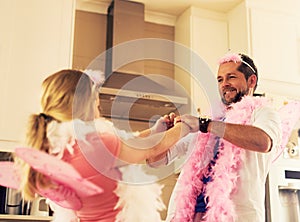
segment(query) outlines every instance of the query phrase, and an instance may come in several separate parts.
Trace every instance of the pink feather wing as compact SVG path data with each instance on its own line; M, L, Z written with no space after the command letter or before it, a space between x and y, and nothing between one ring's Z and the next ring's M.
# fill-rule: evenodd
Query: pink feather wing
M20 185L20 181L21 181L20 177L20 173L13 162L9 161L2 161L4 162L0 162L0 185L6 187L15 189L19 189Z
M80 209L82 206L80 199L86 197L101 193L103 192L103 189L89 181L81 177L81 176L73 166L66 162L62 160L43 152L30 148L16 148L15 152L18 157L22 159L29 164L32 168L41 173L47 176L59 185L57 189L40 189L39 194L50 199L59 205L65 208L76 210Z
M82 208L82 203L80 199L73 190L70 189L64 186L60 186L56 189L50 189L52 188L46 189L39 189L38 193L42 196L47 198L51 200L61 207L74 210L78 210Z
M298 101L293 101L291 102L290 102L279 109L279 113L281 118L282 128L282 140L280 145L280 149L277 154L273 161L273 162L281 155L287 144L292 131L295 125L300 118L300 102Z
M46 153L30 148L15 148L15 154L25 161L33 168L37 171L47 176L53 180L58 183L66 186L73 189L79 197L86 197L101 193L103 192L103 189L89 181L81 177L81 176L74 167L66 162Z

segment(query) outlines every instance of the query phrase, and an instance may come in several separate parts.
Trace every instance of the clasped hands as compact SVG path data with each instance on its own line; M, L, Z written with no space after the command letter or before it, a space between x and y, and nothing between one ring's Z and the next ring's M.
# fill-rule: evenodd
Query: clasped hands
M157 120L155 124L152 128L152 131L159 132L163 132L171 128L178 123L181 122L185 124L190 127L190 132L197 132L199 129L199 121L198 117L193 116L188 114L185 114L177 117L175 113L171 113L163 116Z

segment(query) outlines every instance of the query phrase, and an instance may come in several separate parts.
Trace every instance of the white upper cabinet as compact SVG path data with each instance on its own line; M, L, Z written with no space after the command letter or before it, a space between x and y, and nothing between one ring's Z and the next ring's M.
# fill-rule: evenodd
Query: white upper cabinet
M300 15L299 4L292 0L288 5L284 2L280 0L272 1L272 5L267 1L248 0L236 7L228 13L229 23L229 27L230 45L232 49L243 51L251 56L257 65L259 78L258 87L257 91L269 94L275 94L293 98L300 98L300 38L299 29L300 21L299 17Z
M218 58L228 51L245 53L252 57L257 65L259 78L257 92L272 95L278 95L285 96L289 98L300 98L300 6L299 0L292 0L287 6L286 1L280 0L268 0L264 1L254 0L245 0L239 4L224 13L192 7L186 10L182 15L178 17L175 28L175 41L188 47L205 61L214 74L216 71ZM209 104L206 96L207 92L201 85L204 81L198 84L191 78L187 81L185 77L191 77L187 71L177 68L175 71L175 79L190 91L193 103L191 113L195 114L199 108L206 113L209 111ZM176 54L177 60L180 61L184 59L181 55ZM194 69L192 60L190 56L189 60L190 66Z
M73 19L75 7L75 2L71 0L0 0L0 10L1 18L0 23L1 31L0 38L0 68L1 66L0 79L0 149L6 149L7 141L19 141L23 137L26 126L27 120L30 114L40 112L40 103L41 83L46 76L63 68L71 68L73 29Z
M185 46L190 49L190 58L182 58L182 53L175 50L175 60L177 65L182 65L184 60L186 60L186 66L190 68L185 70L177 67L175 70L175 79L188 90L190 90L191 106L191 114L198 114L199 110L203 114L210 114L211 110L210 103L212 98L210 97L217 95L216 80L216 70L219 57L227 52L229 48L228 35L228 24L225 14L198 8L191 7L184 12L177 20L175 28L175 41ZM207 90L208 87L211 91Z
M298 49L299 45L299 37L297 31L297 20L295 16L286 14L281 12L261 9L251 9L250 13L250 17L252 40L252 46L253 56L257 61L260 68L260 72L263 79L268 80L282 82L286 82L296 84L300 84L300 75L299 62L300 58Z

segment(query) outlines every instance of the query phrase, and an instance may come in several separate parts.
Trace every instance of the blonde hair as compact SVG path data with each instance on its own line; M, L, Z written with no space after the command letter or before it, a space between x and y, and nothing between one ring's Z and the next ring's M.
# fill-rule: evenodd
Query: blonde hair
M68 69L70 70L62 70L51 75L44 80L42 86L42 94L41 103L42 113L38 114L34 114L30 116L28 126L26 137L26 142L28 146L48 153L50 146L47 137L47 124L52 121L63 122L70 121L73 119L80 119L86 121L93 120L94 116L94 104L97 92L93 86L92 82L86 74L80 71ZM23 170L23 174L21 188L23 196L26 200L32 200L35 196L37 186L42 187L46 187L53 186L46 177L33 169L28 164L24 163L22 164Z

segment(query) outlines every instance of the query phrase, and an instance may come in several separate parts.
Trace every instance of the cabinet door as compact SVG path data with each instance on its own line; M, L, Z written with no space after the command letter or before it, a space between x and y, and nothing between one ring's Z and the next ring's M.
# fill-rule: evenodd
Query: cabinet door
M225 54L228 50L228 28L227 21L223 20L208 18L203 18L196 16L192 16L192 30L191 28L192 35L192 42L191 46L194 51L207 63L213 72L217 71L216 70L217 64L218 59Z
M18 140L22 137L28 116L32 113L40 113L39 104L41 84L44 78L50 74L62 68L67 68L71 67L72 38L73 32L73 18L75 7L75 0L0 0L0 12L1 16L0 25L1 29L0 40L0 65L1 69L0 76L0 140Z
M196 115L200 110L201 114L211 114L211 105L209 100L213 97L212 93L217 95L218 93L216 86L217 82L216 77L216 73L218 65L217 63L219 58L225 54L228 50L228 31L227 21L218 19L204 18L193 16L192 19L192 42L191 46L193 51L199 55L202 60L206 63L210 69L211 73L201 73L200 76L202 78L197 81L192 79L191 86L191 97L193 102L194 108L192 108L192 113ZM211 84L216 84L209 87L216 89L213 91L209 91L205 89L207 87L208 81L205 80L213 78L214 79ZM213 76L206 76L211 75Z
M251 9L250 13L251 17L250 21L251 25L252 46L253 56L257 62L259 69L259 74L261 78L274 81L295 83L300 84L300 71L299 67L300 63L300 59L298 53L299 44L297 34L297 23L298 21L295 16L278 12L261 9Z

